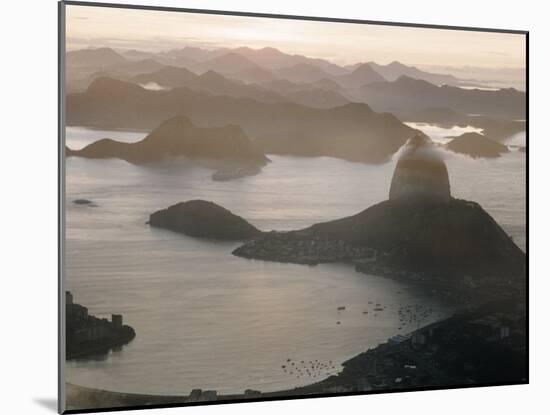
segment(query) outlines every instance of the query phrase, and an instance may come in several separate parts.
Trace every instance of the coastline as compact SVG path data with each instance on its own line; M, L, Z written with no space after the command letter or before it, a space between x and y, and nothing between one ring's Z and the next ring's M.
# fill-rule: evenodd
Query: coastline
M66 358L68 360L86 358L96 356L105 355L112 349L122 348L125 345L131 342L136 336L134 329L129 326L123 326L117 334L109 338L100 340L96 340L83 345L79 345L78 350L67 351Z
M135 337L136 333L133 327L123 324L123 316L119 314L111 314L111 322L105 318L99 318L89 314L88 308L74 302L73 296L70 291L65 291L66 303L66 314L67 318L66 329L66 360L70 360L107 354L112 349L117 349L122 347L132 341Z
M384 343L360 353L344 362L342 371L310 385L272 392L265 392L249 389L240 394L218 395L216 390L204 391L196 388L187 395L155 395L126 393L101 390L67 383L67 409L72 410L84 410L90 408L113 408L121 406L174 405L191 405L197 402L231 401L238 402L259 399L273 399L303 396L324 396L394 390L404 391L410 389L454 387L476 384L511 383L527 383L525 339L525 292L516 292L518 296L486 302L476 306L467 306L447 318L426 325L406 334L393 336ZM503 361L512 367L509 379L492 378L492 368L501 365ZM491 351L489 360L485 357L483 362L477 362L473 356L477 354L463 353L469 348L476 350L482 347Z

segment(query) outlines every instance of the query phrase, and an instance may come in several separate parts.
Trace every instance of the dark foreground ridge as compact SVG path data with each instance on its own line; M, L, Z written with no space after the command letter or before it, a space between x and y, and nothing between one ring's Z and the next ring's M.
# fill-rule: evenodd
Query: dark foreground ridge
M115 349L129 343L135 336L135 332L133 328L127 325L123 325L123 320L122 315L116 314L112 314L112 320L102 319L96 317L88 314L88 309L81 305L74 303L72 294L66 291L66 359L68 360L103 355L108 353L111 349Z
M191 200L191 201L179 203L162 210L157 211L150 215L149 224L154 227L163 228L195 237L229 240L245 240L259 235L261 232L247 221L215 203L202 200Z

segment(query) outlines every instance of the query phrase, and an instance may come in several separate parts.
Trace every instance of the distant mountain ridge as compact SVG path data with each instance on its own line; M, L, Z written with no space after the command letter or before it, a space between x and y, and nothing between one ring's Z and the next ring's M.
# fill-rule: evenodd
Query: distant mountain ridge
M274 48L254 49L247 47L209 49L194 47L185 47L156 53L133 50L118 51L108 48L87 49L68 52L67 57L67 89L68 93L84 91L97 78L106 77L135 82L153 89L158 85L173 88L183 87L216 95L237 98L249 98L260 102L277 104L294 103L315 108L334 108L350 102L364 102L378 112L390 112L407 121L421 121L410 116L421 115L422 111L433 108L444 108L465 115L453 117L480 126L496 140L504 139L524 125L516 120L525 119L525 93L511 89L488 90L459 88L451 85L462 85L463 81L451 75L432 73L395 61L383 66L372 61L343 67L322 59L288 54ZM433 112L428 117L438 124L448 121L450 116ZM472 115L485 117L473 121Z
M249 97L264 102L281 102L286 99L277 93L263 89L254 84L253 85L245 84L231 80L211 70L199 75L180 67L165 67L155 72L140 74L130 79L140 84L146 84L152 82L164 87L171 88L175 88L184 87L199 91L205 91L217 95L227 95L235 97Z
M211 50L194 47L185 48L155 53L142 52L134 50L119 52L109 48L87 49L70 52L70 60L74 61L78 58L81 62L90 65L101 65L120 64L125 62L138 60L153 59L166 65L184 66L189 69L200 72L212 70L225 74L262 69L266 71L285 76L285 72L290 72L289 80L295 80L299 75L293 74L291 68L296 67L295 71L314 67L320 69L319 76L323 74L329 78L352 74L358 67L369 67L385 79L393 81L403 74L436 83L456 83L457 79L453 75L435 74L422 71L415 67L404 65L396 61L386 65L380 65L374 62L361 63L345 67L336 64L323 59L306 57L302 55L294 55L285 53L275 48L270 47L255 49L247 47L223 48ZM313 82L318 79L309 79L306 81Z
M151 129L167 118L183 113L197 125L208 127L236 124L242 127L246 134L267 153L290 154L309 156L330 156L356 161L379 162L387 160L406 140L418 132L403 124L393 115L376 113L367 104L349 104L327 109L318 109L291 103L264 103L248 98L237 98L226 96L216 96L182 87L165 91L149 91L135 84L108 78L95 79L86 92L67 95L67 125L76 125L109 128Z
M352 72L342 75L333 79L337 82L344 87L349 88L358 88L368 84L378 82L383 82L387 79L384 77L369 64L361 64L355 68Z
M154 72L137 75L129 80L143 85L154 83L162 87L171 88L185 87L193 90L209 92L215 95L225 95L238 98L251 98L262 102L271 103L294 102L316 108L329 108L345 104L349 101L339 92L317 87L313 84L294 84L289 81L270 81L279 85L272 88L266 87L262 84L248 84L235 80L227 78L214 71L210 70L200 75L194 73L184 68L169 66ZM289 85L288 89L279 87L282 82L285 86Z
M257 49L246 47L208 49L189 46L179 49L174 49L155 53L135 50L122 50L118 51L108 48L84 49L69 52L67 56L68 62L78 62L89 65L98 65L102 66L138 60L153 59L164 65L184 67L198 73L214 70L225 75L232 73L240 80L248 82L264 82L276 77L277 72L284 73L294 66L315 66L327 74L329 78L338 77L350 74L360 67L369 67L384 79L393 82L403 75L413 78L427 81L436 85L446 84L456 86L468 84L469 80L460 79L451 74L430 72L396 61L384 65L371 61L344 66L322 59L287 53L272 47L266 47ZM246 74L255 74L256 79L246 79ZM228 65L225 69L217 67L221 64Z
M446 84L451 85L457 85L460 81L459 79L452 75L426 72L417 68L418 67L405 65L397 61L394 61L386 65L381 65L371 61L366 64L387 80L390 81L394 81L403 76L423 80L438 85Z
M66 54L66 59L67 65L109 65L119 64L127 62L126 58L112 49L104 47L105 48L92 48L69 51Z
M361 88L359 94L363 100L367 102L377 111L388 111L394 113L409 113L427 108L440 107L467 114L477 114L516 119L524 119L526 108L525 93L512 89L489 90L467 89L446 85L437 86L426 81L412 78L406 76L402 76L391 82L379 82L366 85Z

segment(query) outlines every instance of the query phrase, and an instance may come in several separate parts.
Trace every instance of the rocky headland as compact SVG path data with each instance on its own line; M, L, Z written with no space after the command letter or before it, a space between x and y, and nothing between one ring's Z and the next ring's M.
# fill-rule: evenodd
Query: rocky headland
M137 164L165 161L171 159L183 158L196 161L218 161L227 166L256 168L258 169L270 160L250 141L240 127L233 125L227 125L223 127L202 128L195 125L185 116L179 115L164 121L142 140L135 143L125 143L106 138L95 142L79 150L66 149L66 155L90 158L118 158Z
M426 136L416 136L403 147L393 176L388 200L376 204L353 216L317 224L301 230L281 232L261 232L243 219L211 202L197 201L182 203L151 215L150 225L167 228L193 236L241 240L247 241L233 251L234 255L251 259L314 265L319 263L340 262L353 264L358 271L396 277L457 283L473 286L508 283L525 275L526 255L487 212L478 203L452 198L447 170L436 146Z
M392 276L409 275L426 278L434 278L455 276L459 278L481 277L488 282L489 277L520 276L525 272L525 255L511 238L481 206L475 202L457 199L451 196L449 180L446 167L435 146L426 137L418 136L410 140L402 151L393 176L388 200L376 204L353 216L318 224L299 231L265 233L237 248L233 253L241 257L295 263L352 262L358 271Z
M390 200L379 203L354 216L314 225L306 229L298 231L265 233L234 250L234 254L242 257L283 262L313 264L332 262L351 262L362 272L386 275L422 275L428 277L472 276L479 277L520 276L525 271L525 255L486 211L477 203L453 198L449 201L424 205L416 203L402 203Z
M99 318L89 314L88 309L84 306L73 302L73 296L68 290L65 295L66 299L66 360L94 357L107 354L110 350L119 348L133 340L136 335L135 331L132 327L123 324L123 316L119 314L113 314L110 321L104 318Z

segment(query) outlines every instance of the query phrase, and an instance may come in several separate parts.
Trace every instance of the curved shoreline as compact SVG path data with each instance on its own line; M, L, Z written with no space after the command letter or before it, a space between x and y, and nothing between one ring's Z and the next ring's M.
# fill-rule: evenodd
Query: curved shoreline
M525 292L512 290L510 296L486 302L475 307L466 307L448 318L429 324L407 334L390 338L387 342L358 354L342 364L343 370L337 374L306 386L272 392L265 392L249 389L240 394L218 395L216 390L204 391L196 388L188 395L155 395L114 392L67 384L67 409L110 408L128 406L167 405L188 405L218 401L243 402L253 400L280 399L307 396L326 396L343 394L426 388L446 388L458 386L493 384L519 384L527 382L527 367L525 337ZM504 378L498 370L505 361L510 370ZM479 362L474 358L480 348L484 358Z

